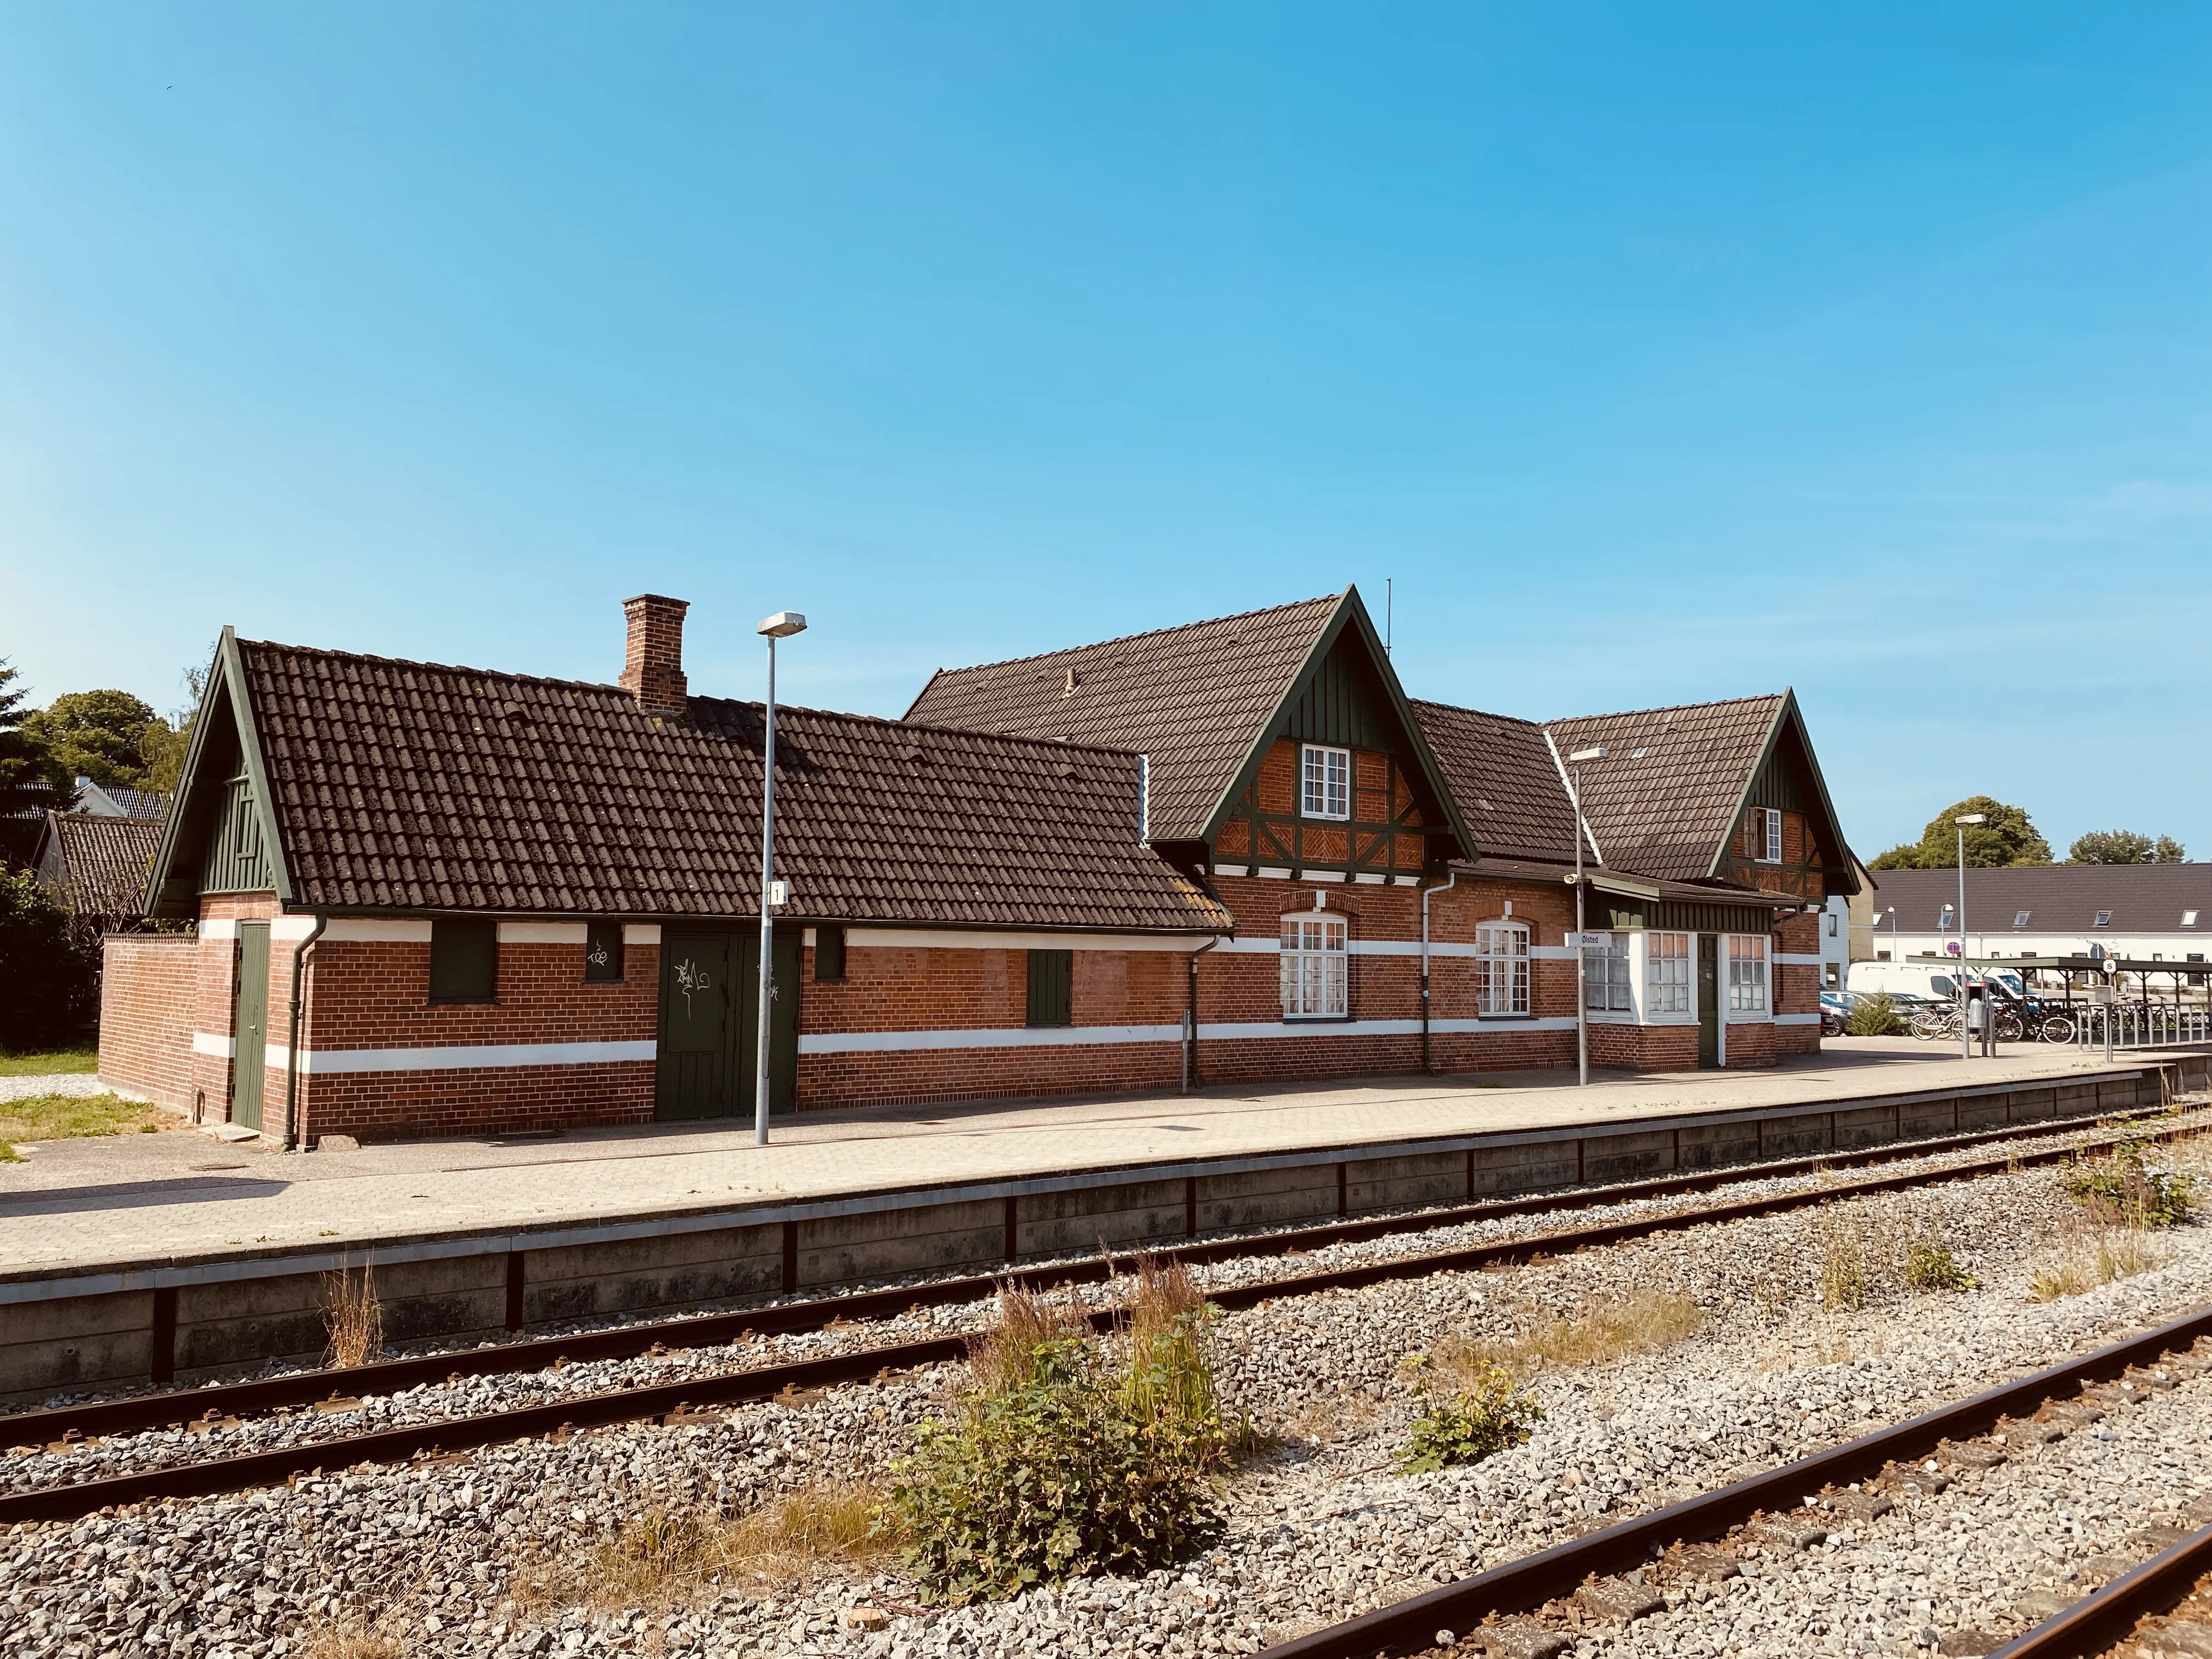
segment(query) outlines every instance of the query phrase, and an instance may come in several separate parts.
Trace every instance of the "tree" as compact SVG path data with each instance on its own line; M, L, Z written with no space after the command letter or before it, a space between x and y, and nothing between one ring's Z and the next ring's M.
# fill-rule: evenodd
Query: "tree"
M1969 798L1945 810L1925 826L1920 842L1893 848L1869 864L1870 870L1952 867L1959 859L1958 830L1953 821L1960 815L1982 814L1986 823L1965 826L1965 863L1972 868L2052 863L2050 844L2036 831L2026 811L1984 795Z
M96 1025L98 1006L96 957L88 953L75 936L68 914L59 908L33 875L27 872L0 872L0 984L10 988L0 1000L0 1052L58 1047L82 1038Z
M21 672L0 660L0 871L12 862L28 862L41 820L37 815L42 808L64 804L70 781L40 735L26 728L25 691L10 688Z
M2153 837L2133 831L2116 830L2086 833L2075 840L2069 848L2068 862L2078 865L2105 865L2175 863L2185 861L2185 848L2171 836Z
M24 716L23 727L41 739L71 778L83 776L101 786L140 787L146 773L143 750L151 727L161 725L150 706L139 698L121 690L102 689L59 696L47 708Z

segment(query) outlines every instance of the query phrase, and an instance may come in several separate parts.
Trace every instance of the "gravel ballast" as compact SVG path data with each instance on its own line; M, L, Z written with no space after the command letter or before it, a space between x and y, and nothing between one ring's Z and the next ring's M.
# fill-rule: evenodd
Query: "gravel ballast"
M1224 1317L1218 1330L1224 1402L1288 1438L1232 1481L1224 1539L1185 1568L1133 1581L1091 1580L1010 1603L923 1614L900 1573L827 1568L810 1584L708 1586L691 1606L664 1610L514 1606L517 1569L550 1559L587 1595L592 1547L650 1510L749 1509L800 1486L880 1476L955 1377L951 1366L671 1428L629 1425L483 1450L454 1462L329 1474L289 1489L15 1528L0 1536L0 1651L258 1656L296 1653L315 1633L385 1619L409 1651L445 1655L613 1654L984 1656L1243 1653L1851 1437L2212 1302L2212 1238L2195 1225L2157 1236L2165 1265L2078 1296L2031 1304L2029 1274L2071 1211L2055 1170L2033 1170L1673 1233L1499 1273L1444 1274L1278 1302ZM1851 1530L1836 1547L1788 1555L1632 1623L1577 1633L1589 1654L1904 1650L1936 1627L1998 1628L2020 1597L2169 1510L2212 1494L2212 1459L2176 1426L2202 1420L2209 1382L2196 1382ZM1528 1443L1469 1468L1402 1477L1393 1462L1413 1406L1401 1360L1455 1330L1490 1336L1604 1294L1657 1286L1694 1297L1708 1316L1702 1333L1663 1353L1542 1376L1546 1416ZM1824 1260L1838 1249L1885 1262L1911 1237L1940 1238L1983 1284L1961 1294L1911 1296L1881 1284L1863 1311L1823 1313L1814 1305ZM11 1485L27 1465L100 1467L114 1447L9 1459ZM1394 1250L1444 1247L1433 1234L1379 1242ZM936 1310L926 1320L957 1328L981 1310ZM507 1376L456 1384L507 1391L540 1380ZM2045 1509L2014 1501L2044 1474ZM1869 1615L1840 1616L1838 1583Z

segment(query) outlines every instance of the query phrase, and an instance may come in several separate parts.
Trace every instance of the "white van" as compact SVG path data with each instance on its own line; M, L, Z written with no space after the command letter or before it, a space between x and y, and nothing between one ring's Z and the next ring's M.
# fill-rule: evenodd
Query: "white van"
M1862 961L1850 963L1847 988L1855 994L1900 993L1929 999L1949 1000L1957 997L1960 975L1958 963L1932 960L1901 962ZM1991 976L2014 996L2024 994L2024 988L2016 971L1986 967L1969 977Z

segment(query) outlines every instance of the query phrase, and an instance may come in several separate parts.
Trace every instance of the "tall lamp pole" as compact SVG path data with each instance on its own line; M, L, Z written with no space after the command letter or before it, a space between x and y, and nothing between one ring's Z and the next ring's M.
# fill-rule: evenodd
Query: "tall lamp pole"
M1960 991L1963 1058L1972 1060L1974 1042L1966 1018L1969 1006L1966 986L1967 978L1966 891L1963 842L1964 827L1986 823L1986 814L1972 813L1958 816L1954 821L1957 835L1959 901L1958 915L1960 949ZM1992 1014L1984 993L1984 1016L1985 1023Z
M755 1089L757 1145L766 1146L769 1142L769 1102L772 1030L774 913L778 896L774 872L775 732L775 672L777 641L803 632L808 625L803 614L787 611L774 614L761 623L756 631L768 640L768 681L764 713L762 872Z
M1572 769L1572 807L1574 825L1576 927L1577 1015L1578 1086L1586 1086L1589 1081L1585 918L1585 902L1583 854L1584 836L1584 820L1580 804L1582 763L1607 758L1609 751L1601 744L1575 751L1566 757Z

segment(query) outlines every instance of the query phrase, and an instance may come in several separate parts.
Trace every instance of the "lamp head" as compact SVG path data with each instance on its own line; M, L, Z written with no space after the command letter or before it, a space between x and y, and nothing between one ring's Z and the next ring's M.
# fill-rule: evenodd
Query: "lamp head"
M1986 814L1978 813L1960 815L1954 819L1954 824L1961 826L1982 824L1987 821Z
M769 617L758 624L756 633L773 638L787 638L805 631L808 625L805 614L785 610Z
M1608 757L1609 750L1605 746L1598 745L1571 752L1567 758L1571 764L1599 760Z

